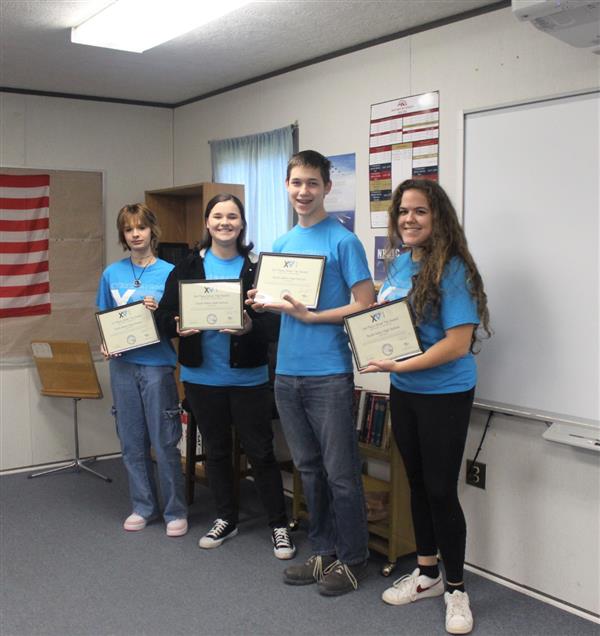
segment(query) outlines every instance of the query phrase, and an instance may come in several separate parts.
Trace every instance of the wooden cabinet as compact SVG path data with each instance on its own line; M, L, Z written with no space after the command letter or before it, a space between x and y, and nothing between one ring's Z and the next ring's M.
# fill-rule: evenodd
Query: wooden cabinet
M161 242L172 243L187 243L191 249L200 241L204 230L204 214L205 206L211 198L218 194L227 193L235 195L244 203L244 186L237 184L224 184L207 182L156 190L146 190L145 195L145 203L157 216L162 231Z

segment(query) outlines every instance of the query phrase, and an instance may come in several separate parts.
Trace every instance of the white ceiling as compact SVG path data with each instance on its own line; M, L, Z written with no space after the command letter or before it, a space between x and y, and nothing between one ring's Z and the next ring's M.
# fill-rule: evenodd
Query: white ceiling
M18 89L160 103L173 105L297 65L381 38L486 7L509 4L495 0L263 0L249 5L222 19L140 54L116 51L70 43L70 28L97 12L113 0L0 0L0 88Z

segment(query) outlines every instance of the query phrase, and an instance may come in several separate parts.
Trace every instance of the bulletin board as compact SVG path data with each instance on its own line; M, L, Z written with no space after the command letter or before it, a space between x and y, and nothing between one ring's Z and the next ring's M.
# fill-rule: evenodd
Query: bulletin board
M6 168L0 167L0 173L12 175L46 174L50 176L49 204L49 269L51 314L36 316L9 317L0 319L0 363L4 366L16 365L31 361L30 341L35 340L84 340L90 342L92 349L97 348L99 340L95 317L95 300L98 283L104 264L103 172Z

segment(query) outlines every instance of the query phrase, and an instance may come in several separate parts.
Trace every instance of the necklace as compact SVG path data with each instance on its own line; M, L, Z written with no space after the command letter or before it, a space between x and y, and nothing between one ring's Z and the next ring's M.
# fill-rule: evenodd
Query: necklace
M141 273L140 273L139 277L137 277L131 257L130 258L130 263L134 279L134 280L133 284L135 288L139 288L141 285L141 279L145 271L148 266L152 261L152 256L150 259L142 269Z

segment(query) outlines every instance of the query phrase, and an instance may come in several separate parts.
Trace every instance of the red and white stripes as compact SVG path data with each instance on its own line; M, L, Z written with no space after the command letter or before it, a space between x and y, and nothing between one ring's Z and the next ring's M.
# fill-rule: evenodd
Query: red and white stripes
M48 247L49 243L49 175L5 175L0 175L0 318L49 314L51 310L49 289Z

